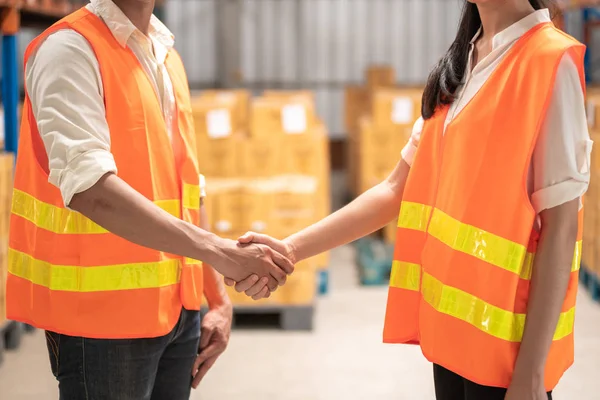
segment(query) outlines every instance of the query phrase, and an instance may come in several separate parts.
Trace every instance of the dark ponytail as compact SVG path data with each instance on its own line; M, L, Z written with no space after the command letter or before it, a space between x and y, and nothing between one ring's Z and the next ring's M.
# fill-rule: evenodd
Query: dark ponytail
M457 36L447 52L433 69L428 78L422 100L422 115L424 119L430 119L439 106L451 104L455 99L456 90L462 84L466 71L470 42L481 26L481 20L476 4L466 1L463 10L459 25ZM536 9L548 8L551 4L553 0L529 0L530 4Z

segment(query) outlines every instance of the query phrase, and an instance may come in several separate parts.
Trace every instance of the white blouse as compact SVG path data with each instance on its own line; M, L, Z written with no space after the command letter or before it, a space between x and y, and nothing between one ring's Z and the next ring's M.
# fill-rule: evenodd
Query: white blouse
M74 195L90 188L107 172L118 172L111 150L110 135L104 102L104 93L99 64L95 54L88 41L74 30L66 29L50 34L30 57L26 66L25 85L49 161L49 182L60 189L65 205L69 204ZM152 16L148 37L139 31L112 0L92 0L86 7L101 18L121 46L130 48L140 62L159 98L167 127L167 133L171 136L174 122L175 100L172 84L165 65L166 56L174 44L174 36L158 19ZM66 62L56 62L60 59L69 60Z
M534 150L528 180L528 190L532 204L537 213L543 210L555 207L582 196L588 188L590 176L590 163L592 144L588 130L585 108L585 101L576 64L570 56L566 55L562 60L558 68L552 96L544 123ZM521 36L540 23L551 22L549 11L545 9L534 12L496 35L493 40L491 53L472 68L475 41L479 38L480 32L472 39L465 82L458 92L457 100L452 104L445 122L445 127L456 117L478 92L512 47ZM402 158L411 166L419 142L424 123L421 117L414 125L410 141L402 151Z

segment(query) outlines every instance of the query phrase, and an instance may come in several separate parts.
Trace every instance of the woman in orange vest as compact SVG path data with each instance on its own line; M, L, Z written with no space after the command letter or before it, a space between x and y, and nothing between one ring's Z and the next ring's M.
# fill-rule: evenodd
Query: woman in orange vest
M465 3L458 34L453 44L430 74L422 99L422 118L415 124L413 135L392 175L343 209L283 241L251 233L239 241L264 243L298 261L362 237L388 224L400 210L384 330L384 342L419 344L425 357L433 363L437 399L449 400L472 399L546 400L566 369L573 363L573 327L581 245L581 198L588 186L591 145L585 119L583 64L584 46L554 27L545 0L472 0ZM260 286L242 280L235 287L260 298Z

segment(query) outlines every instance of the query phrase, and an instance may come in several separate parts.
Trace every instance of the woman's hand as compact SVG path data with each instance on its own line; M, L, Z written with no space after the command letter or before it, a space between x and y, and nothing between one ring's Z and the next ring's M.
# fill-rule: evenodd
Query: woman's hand
M296 256L292 245L284 240L279 240L263 234L258 234L253 232L249 232L237 239L240 244L264 244L291 261L292 265L296 263ZM270 297L271 291L267 285L267 278L259 279L257 275L252 275L241 281L237 282L229 278L225 278L225 284L229 286L234 286L237 292L243 292L248 296L256 300Z
M515 374L511 383L505 396L505 400L548 400L548 396L544 386L543 379L537 379L522 377L522 378Z

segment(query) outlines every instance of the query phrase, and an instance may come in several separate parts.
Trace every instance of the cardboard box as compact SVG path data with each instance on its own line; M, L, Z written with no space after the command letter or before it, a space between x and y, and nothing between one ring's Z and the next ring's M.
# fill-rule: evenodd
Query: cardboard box
M368 68L366 72L366 77L367 85L371 88L383 87L387 87L395 85L396 78L395 75L395 71L392 66L380 65L373 65Z
M284 156L281 144L283 138L278 135L275 135L267 139L247 138L241 145L240 152L241 156L240 163L240 174L245 177L251 178L262 177L270 177L282 172L282 167Z
M407 134L408 127L395 127L389 126L385 128L376 128L370 118L363 118L360 122L360 129L359 134L356 140L358 142L356 147L360 154L368 154L372 156L383 157L393 157L394 165L400 160L400 153L408 141Z
M219 102L228 104L233 103L232 118L234 121L234 128L239 129L244 129L248 126L249 120L249 111L251 95L249 91L244 89L235 89L231 90L211 90L203 91L200 96L206 98L215 100Z
M345 89L344 111L345 123L345 128L349 137L356 133L358 128L358 122L363 115L370 113L369 100L369 92L367 88L362 86L347 86Z
M399 128L395 129L391 128L377 131L369 118L363 117L360 124L360 133L356 139L355 152L352 156L356 161L356 168L353 173L352 187L356 195L360 194L386 178L393 170L401 158L401 151L406 143L406 130Z
M242 192L243 181L239 179L227 179L207 177L206 186L207 195L206 202L207 212L210 212L211 230L221 236L228 233L236 231L239 211L238 210L239 199Z
M600 87L596 86L588 86L586 92L586 112L588 121L588 125L590 129L594 130L600 127Z
M391 244L395 244L396 238L397 229L398 224L396 220L394 220L394 221L385 226L383 231L384 237L385 242Z
M221 139L211 139L205 136L197 136L198 159L199 171L207 177L236 177L240 175L240 155L244 139L242 134L237 134Z
M215 139L219 139L226 138L244 129L236 115L237 107L235 96L203 96L192 99L191 103L195 129L198 139L206 138Z
M325 172L330 170L329 149L329 139L324 130L319 128L305 134L295 135L286 135L282 140L283 165L281 171L285 174L291 174L306 175L318 177L322 177Z
M371 112L374 126L377 130L381 129L386 130L397 128L403 126L412 126L419 117L421 113L421 103L422 91L413 89L393 88L387 88L383 89L378 89L373 92L372 97Z
M280 186L275 194L272 218L273 224L273 230L269 233L281 239L297 232L315 222L317 218L318 203L316 198L318 183L316 178L305 176L282 176L276 178Z
M313 303L316 296L317 280L316 267L313 261L309 259L296 264L294 273L288 277L286 284L275 292L276 293L280 291L281 300L284 304L291 305L309 305Z
M305 133L318 123L315 112L314 107L308 104L302 99L292 99L281 98L276 97L265 97L252 99L251 108L251 120L250 133L253 138L269 138L275 135L280 135L287 134L292 135Z
M273 215L275 204L275 199L279 184L272 179L258 179L260 180L246 181L244 189L243 204L242 206L244 211L243 224L247 230L253 231L259 233L268 233L274 228Z
M309 259L310 261L314 263L316 269L324 269L328 268L330 260L330 252L325 252L320 254Z

